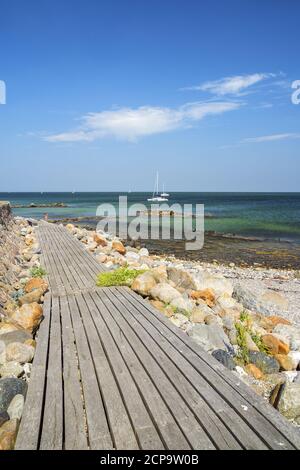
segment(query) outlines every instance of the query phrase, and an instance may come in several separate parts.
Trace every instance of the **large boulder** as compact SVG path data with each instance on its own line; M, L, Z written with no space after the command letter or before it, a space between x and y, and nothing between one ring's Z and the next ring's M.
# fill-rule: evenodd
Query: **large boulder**
M34 347L23 343L17 342L13 343L10 343L6 348L6 360L9 362L27 363L32 361L34 354L35 350Z
M24 290L27 294L35 290L42 290L43 295L48 289L48 284L44 279L38 278L33 278L26 282L26 283L24 287Z
M17 435L19 424L19 420L17 419L9 419L11 420L7 421L1 426L0 431L0 450L13 450L14 448L15 443Z
M231 297L233 292L233 287L231 282L222 275L214 275L205 270L201 272L194 275L194 279L196 284L196 290L212 289L216 297L219 297L226 294L227 296Z
M179 288L196 290L197 286L195 281L193 277L189 272L174 267L171 267L167 268L168 279L174 283L175 287Z
M151 289L150 294L153 299L160 300L165 303L170 303L176 298L180 297L181 295L178 291L178 290L166 283L160 283Z
M43 289L36 289L32 291L19 298L19 303L21 306L25 304L29 304L35 302L40 302L42 297L44 293Z
M145 296L149 295L151 290L155 287L157 283L154 276L153 275L150 271L146 271L136 277L131 286L133 290L141 295Z
M38 326L41 320L43 312L43 308L37 303L33 303L31 304L24 304L11 315L11 319L13 320L22 327L26 330L33 332Z
M22 366L17 362L6 362L6 363L2 365L0 363L0 377L4 378L5 377L15 377L15 378L19 377L24 374L23 373L24 371Z
M279 399L277 404L277 408L280 412L282 414L287 418L296 420L297 423L300 424L300 383L291 383L287 381L283 384L279 393Z
M1 341L7 345L14 342L19 342L23 343L29 339L32 339L32 335L27 331L23 329L20 329L16 330L10 331L4 334L0 335L0 343Z
M201 346L205 350L209 352L214 350L219 349L226 351L231 351L231 345L229 339L225 333L222 328L216 325L197 324L190 328L187 332L190 337Z
M15 378L0 378L0 412L6 411L11 401L16 394L22 394L25 398L27 390L27 383L21 379Z
M280 368L278 361L273 357L267 355L267 354L260 352L250 351L249 354L249 361L260 369L263 373L268 374L276 373L279 372Z
M114 240L112 243L112 249L118 252L119 254L124 255L125 255L126 251L126 249L122 242L118 240Z
M268 352L273 355L281 354L285 354L285 355L289 353L289 345L275 336L271 334L267 334L267 335L262 336L262 341L264 345L268 348Z
M234 288L233 296L240 302L242 303L245 308L258 312L267 316L274 316L280 313L288 308L288 301L283 295L271 290L265 291L257 291L239 283L237 283Z
M99 246L107 246L107 241L104 237L99 234L95 233L97 234L94 234L93 239L95 243Z
M224 366L230 370L234 370L236 366L236 365L232 357L228 352L221 349L219 349L212 352L212 356L219 362L223 364Z
M182 297L176 297L176 298L172 300L170 304L174 309L176 312L189 313L192 311L195 306L193 302L190 300L186 298Z
M277 334L285 340L289 345L291 350L298 351L300 350L300 328L295 326L283 324L278 324L273 330L273 334Z

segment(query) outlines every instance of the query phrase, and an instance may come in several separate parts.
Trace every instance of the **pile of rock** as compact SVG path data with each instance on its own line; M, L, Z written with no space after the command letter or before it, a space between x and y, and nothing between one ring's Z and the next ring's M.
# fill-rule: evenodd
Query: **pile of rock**
M44 279L32 276L32 272L40 267L40 254L33 223L21 218L12 218L9 205L2 205L6 210L1 212L1 204L0 205L0 450L12 449L16 438L18 427L22 414L27 388L27 383L30 378L31 364L34 356L36 343L34 337L43 315L43 310L42 306L44 295L48 288L47 283Z
M280 412L297 424L300 424L300 328L279 314L280 308L284 308L287 301L282 295L271 290L266 290L255 303L250 292L219 274L198 264L185 269L180 261L157 256L151 256L146 248L137 248L126 246L117 238L103 232L95 232L77 228L70 224L66 228L85 245L87 250L93 253L100 262L110 269L126 266L145 271L133 280L131 288L146 299L175 325L184 331L207 352L213 355L215 359L231 370L277 407Z

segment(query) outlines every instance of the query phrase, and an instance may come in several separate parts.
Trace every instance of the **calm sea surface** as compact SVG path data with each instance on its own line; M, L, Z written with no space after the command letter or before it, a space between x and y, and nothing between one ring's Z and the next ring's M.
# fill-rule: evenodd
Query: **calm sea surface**
M179 192L172 193L169 199L169 204L177 203L182 204L192 204L201 203L205 205L206 214L212 216L205 219L205 230L223 233L233 233L238 235L260 237L276 240L289 241L300 244L300 193L199 193ZM46 211L49 215L49 219L82 218L88 220L96 215L96 207L103 202L117 204L119 195L127 195L129 204L140 202L147 205L147 198L152 195L148 193L113 193L0 193L0 200L9 200L12 205L28 206L32 203L39 204L52 204L56 202L64 202L68 207L60 208L17 208L13 210L16 215L26 216L36 218L42 218Z

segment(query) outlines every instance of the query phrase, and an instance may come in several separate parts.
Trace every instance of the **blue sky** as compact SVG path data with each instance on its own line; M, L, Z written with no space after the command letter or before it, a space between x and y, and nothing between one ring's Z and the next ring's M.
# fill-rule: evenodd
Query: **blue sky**
M169 191L300 191L300 106L291 103L292 81L300 79L299 52L300 26L299 22L300 4L292 0L212 0L208 1L178 0L151 1L123 0L45 0L13 1L3 0L1 4L0 55L0 80L5 81L7 90L6 105L0 105L0 141L1 175L0 191L68 191L151 190L157 168Z

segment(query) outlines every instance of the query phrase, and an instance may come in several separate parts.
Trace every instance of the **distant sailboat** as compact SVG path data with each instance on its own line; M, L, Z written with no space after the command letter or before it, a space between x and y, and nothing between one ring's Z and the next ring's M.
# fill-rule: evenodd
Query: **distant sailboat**
M163 192L161 193L161 197L165 197L167 198L171 195L167 193L165 191L164 183L163 186Z
M160 196L159 193L159 175L157 171L156 177L154 189L152 197L147 199L150 202L166 202L169 200L161 194Z

